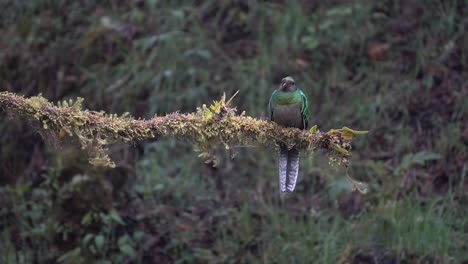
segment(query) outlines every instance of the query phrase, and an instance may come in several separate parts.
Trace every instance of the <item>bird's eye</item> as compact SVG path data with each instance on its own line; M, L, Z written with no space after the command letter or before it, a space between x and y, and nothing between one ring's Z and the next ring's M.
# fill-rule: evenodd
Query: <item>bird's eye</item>
M295 82L292 82L292 85L295 85Z

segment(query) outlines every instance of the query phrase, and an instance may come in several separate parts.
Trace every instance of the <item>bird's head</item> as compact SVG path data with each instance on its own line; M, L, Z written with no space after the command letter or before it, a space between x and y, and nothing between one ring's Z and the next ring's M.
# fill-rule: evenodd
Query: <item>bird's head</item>
M293 78L289 76L283 78L280 85L279 90L285 92L291 92L296 91L297 88L296 87L295 82Z

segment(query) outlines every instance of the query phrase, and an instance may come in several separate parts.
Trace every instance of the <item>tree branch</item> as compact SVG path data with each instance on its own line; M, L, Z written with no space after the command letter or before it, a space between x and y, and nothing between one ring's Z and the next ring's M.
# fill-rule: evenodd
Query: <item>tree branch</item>
M21 116L29 120L38 121L44 129L48 130L60 140L67 136L76 137L83 149L88 150L89 160L93 165L114 166L107 153L107 146L114 143L132 143L157 136L171 136L191 140L201 151L206 151L212 146L222 144L229 148L229 144L238 143L244 144L256 142L265 145L284 145L290 148L294 147L302 151L311 151L319 148L325 150L331 163L348 167L350 152L350 142L354 135L368 133L364 131L356 131L345 127L324 132L317 131L315 126L309 131L282 127L273 122L254 118L243 114L237 115L235 108L230 107L230 100L226 103L224 95L219 101L214 101L210 107L202 106L193 113L184 114L176 112L163 116L156 116L148 120L131 118L127 113L121 116L100 112L81 109L82 98L73 101L66 101L53 104L41 96L27 98L8 92L0 92L0 107L13 116Z

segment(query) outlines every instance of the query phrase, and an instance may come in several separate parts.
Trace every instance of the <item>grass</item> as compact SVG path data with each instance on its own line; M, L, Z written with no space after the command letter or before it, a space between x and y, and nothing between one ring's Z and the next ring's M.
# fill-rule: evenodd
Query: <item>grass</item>
M104 216L93 225L78 229L80 235L63 243L88 252L97 242L84 241L87 234L106 237L100 254L78 254L77 261L161 262L305 263L354 263L367 258L415 263L430 259L436 263L458 263L467 260L466 180L466 114L467 42L464 23L467 7L463 1L358 1L339 1L335 3L236 1L204 1L200 6L191 1L88 1L84 6L58 1L2 1L4 13L0 17L2 40L0 44L0 88L28 95L41 93L52 101L85 96L88 108L145 117L176 111L191 111L225 92L229 95L241 90L233 104L250 115L266 118L266 108L270 94L282 77L292 75L309 98L311 122L323 130L344 126L372 131L364 138L355 142L350 174L367 183L371 192L365 196L352 194L342 171L328 166L321 152L302 155L300 179L295 194L282 200L277 193L276 150L251 146L230 149L214 148L212 154L219 166L205 165L189 143L173 139L159 139L142 143L133 148L117 147L112 148L120 169L125 168L121 184L116 183L121 176L118 170L109 172L87 167L74 147L65 146L59 151L44 147L24 123L9 119L0 126L1 158L7 165L0 167L3 197L0 201L0 263L44 262L56 259L71 251L56 248L58 243L51 238L51 227L60 199L58 190L69 186L70 182L57 180L72 163L80 167L80 173L103 178L113 184L112 207L117 210L124 224L107 223ZM420 153L436 153L439 159L425 159L404 165L405 157ZM390 45L378 57L369 54L370 48L382 43ZM445 52L452 42L453 51Z
M234 201L236 198L218 200L221 196L214 187L214 182L206 183L206 175L203 183L191 181L204 179L192 175L191 180L182 182L171 179L160 179L151 177L155 184L175 184L179 192L184 193L175 199L160 199L173 193L172 188L164 188L152 202L165 201L172 207L183 207L180 201L187 200L186 209L194 206L193 199L196 205L206 203L205 193L209 192L214 204L208 203L209 211L208 216L188 222L195 229L187 231L168 228L176 232L193 232L196 239L215 232L216 242L207 246L201 243L202 249L211 253L202 257L186 249L182 251L182 258L192 261L235 260L273 262L297 262L301 263L305 260L315 260L321 263L336 263L342 256L344 249L351 248L377 249L396 256L403 256L410 253L419 256L431 255L439 256L447 262L459 261L464 259L463 255L458 255L461 248L466 247L463 243L467 235L459 232L467 225L466 220L454 210L458 206L453 196L439 197L432 197L423 202L413 195L399 201L377 197L374 205L367 210L349 219L343 218L338 209L333 207L320 211L295 205L295 201L280 201L271 196L270 201L256 200L255 187L246 190L249 199L241 204L227 204L222 201ZM211 227L208 219L215 219L221 215L222 217L218 224L206 231L205 226ZM198 248L196 240L190 243L193 247ZM217 203L223 203L221 209ZM205 207L202 204L194 207ZM267 199L264 194L263 199Z

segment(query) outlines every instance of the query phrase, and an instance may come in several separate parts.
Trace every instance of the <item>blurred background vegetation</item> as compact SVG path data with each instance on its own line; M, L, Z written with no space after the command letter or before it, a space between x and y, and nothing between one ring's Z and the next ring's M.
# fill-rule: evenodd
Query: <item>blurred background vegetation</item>
M213 151L213 158L207 161L199 157L188 142L172 138L159 138L139 143L135 146L111 146L111 155L118 165L115 169L92 168L74 141L59 145L47 141L48 135L30 123L10 117L0 110L0 263L407 263L459 263L468 261L468 182L467 178L468 108L468 2L461 0L334 1L179 0L36 0L32 1L2 0L0 6L0 90L31 96L41 93L52 102L82 96L86 108L121 114L128 111L134 116L145 118L176 111L193 112L197 106L241 90L234 102L238 109L254 117L265 118L269 96L284 76L291 74L309 97L311 122L323 130L345 126L371 132L355 141L350 174L367 184L368 194L353 193L342 169L331 167L321 152L302 155L300 176L296 193L281 201L277 184L277 155L274 150L256 146L239 146L229 151L221 147Z

